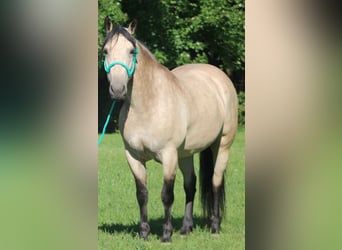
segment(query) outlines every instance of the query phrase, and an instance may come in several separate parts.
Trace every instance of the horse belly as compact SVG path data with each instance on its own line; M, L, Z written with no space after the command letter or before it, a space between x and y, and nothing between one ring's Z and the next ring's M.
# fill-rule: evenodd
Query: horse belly
M184 151L188 151L193 153L201 151L211 145L215 141L222 131L223 121L223 116L216 113L212 114L207 113L199 115L190 123L188 127L187 132L184 143Z

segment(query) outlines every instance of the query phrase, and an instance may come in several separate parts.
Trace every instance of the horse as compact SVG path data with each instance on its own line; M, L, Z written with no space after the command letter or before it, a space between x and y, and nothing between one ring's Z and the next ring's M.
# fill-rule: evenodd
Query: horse
M150 51L140 42L134 36L137 25L136 19L132 21L127 28L115 24L106 16L105 21L106 36L102 49L105 57L104 66L109 83L109 92L112 99L123 101L119 117L119 128L123 140L126 159L134 176L136 187L136 196L140 210L140 217L139 236L144 240L148 239L150 228L148 221L147 207L148 197L146 170L146 161L154 160L162 164L163 172L163 185L161 193L161 199L164 206L165 220L161 242L171 242L173 230L171 219L171 209L174 199L174 183L178 165L184 177L184 189L186 196L184 218L180 234L185 235L190 233L193 228L193 206L196 189L196 178L193 159L195 153L200 153L200 180L201 202L204 214L208 220L208 224L213 234L219 233L221 220L224 214L225 202L224 173L228 162L229 152L237 131L238 101L236 91L231 81L225 73L216 67L208 64L187 64L171 70L160 64Z

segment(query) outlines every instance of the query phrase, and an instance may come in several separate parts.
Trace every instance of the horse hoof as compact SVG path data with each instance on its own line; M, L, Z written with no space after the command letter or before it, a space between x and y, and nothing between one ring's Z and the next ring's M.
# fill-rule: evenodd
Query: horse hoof
M166 243L172 242L171 241L172 232L167 232L165 233L164 233L162 238L161 241L161 242Z
M141 239L146 240L148 239L149 231L150 233L150 228L148 224L146 223L142 223L140 226L140 231L139 235Z
M163 236L161 240L162 243L171 243L171 237L167 237Z
M220 221L219 219L214 217L213 219L212 217L211 223L211 227L210 225L211 231L211 233L214 234L218 234L220 230Z
M173 229L171 224L165 224L163 227L163 236L161 240L163 242L168 243L166 242L171 242L171 237L173 233Z
M141 231L139 235L140 237L140 238L146 241L147 239L148 241L148 238L149 232L143 231L142 232Z
M148 240L148 234L146 233L140 233L139 237L140 235L140 239L143 239L144 241Z
M180 234L183 235L187 235L191 233L192 231L192 227L182 227L180 231Z

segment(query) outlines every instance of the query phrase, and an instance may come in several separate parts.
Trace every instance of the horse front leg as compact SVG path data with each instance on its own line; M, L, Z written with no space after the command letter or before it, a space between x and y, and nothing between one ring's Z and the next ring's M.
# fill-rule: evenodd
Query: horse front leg
M148 192L146 184L147 184L145 162L140 161L136 159L130 154L128 150L125 151L127 160L130 166L132 172L134 176L136 185L136 195L140 210L140 230L139 234L142 239L146 240L148 239L148 235L150 231L150 227L148 223L147 205L148 201Z
M162 160L163 170L164 181L163 188L161 194L161 198L164 206L165 218L165 223L163 227L163 235L161 241L164 242L170 242L173 230L171 219L171 210L174 199L174 183L176 174L177 162L177 153L176 149L171 149L164 152L162 156Z

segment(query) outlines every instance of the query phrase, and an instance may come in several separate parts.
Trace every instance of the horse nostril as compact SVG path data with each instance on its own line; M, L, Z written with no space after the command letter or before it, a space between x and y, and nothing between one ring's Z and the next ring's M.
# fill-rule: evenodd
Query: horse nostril
M110 85L110 92L115 93L123 93L126 89L124 84L121 88L116 88L112 86L114 85Z

